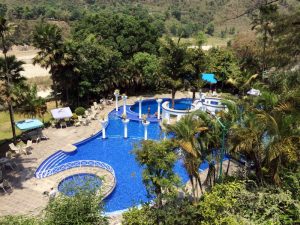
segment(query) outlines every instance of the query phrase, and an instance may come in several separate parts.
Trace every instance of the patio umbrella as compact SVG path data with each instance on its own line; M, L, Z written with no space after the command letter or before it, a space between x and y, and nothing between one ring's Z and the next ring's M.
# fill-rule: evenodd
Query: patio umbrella
M15 123L16 127L22 131L32 130L38 128L43 127L44 125L40 120L36 119L27 119L25 120L19 121Z
M65 107L63 108L59 108L53 109L52 108L51 113L53 117L53 118L58 120L60 119L71 118L73 115L71 109L69 107Z
M211 88L211 84L216 84L217 82L216 77L215 79L214 74L210 73L202 73L202 80L206 81L206 82L210 83L210 90Z

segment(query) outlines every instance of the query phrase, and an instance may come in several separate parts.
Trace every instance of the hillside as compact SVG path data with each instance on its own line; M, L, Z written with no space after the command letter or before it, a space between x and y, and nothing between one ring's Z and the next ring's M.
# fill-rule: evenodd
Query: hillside
M198 31L202 30L206 32L211 36L225 38L229 38L239 32L250 30L250 15L238 16L255 7L259 1L247 0L154 0L24 0L1 0L0 2L6 5L7 9L6 15L12 20L34 20L43 17L53 21L64 21L69 24L77 20L81 19L84 14L97 12L103 10L107 10L111 12L128 12L134 14L137 8L139 9L143 8L148 10L153 16L156 19L163 22L165 26L165 32L173 36L181 35L186 38L193 37ZM299 5L299 1L295 0L281 0L277 2L281 11L286 11ZM66 26L63 24L64 31Z

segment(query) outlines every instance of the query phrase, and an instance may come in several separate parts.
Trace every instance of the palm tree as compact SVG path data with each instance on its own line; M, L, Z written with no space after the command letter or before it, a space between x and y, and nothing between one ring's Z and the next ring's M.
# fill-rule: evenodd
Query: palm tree
M58 107L57 96L57 80L61 72L62 67L65 63L64 58L64 52L63 50L64 46L61 29L57 26L52 24L42 22L38 25L37 25L33 35L33 45L39 50L33 61L34 64L38 63L42 67L46 68L50 68L50 71L53 82L53 86L54 92L55 97L56 107Z
M184 165L189 176L190 181L192 185L192 190L194 197L198 196L195 191L199 185L202 194L203 192L202 184L199 173L199 168L211 146L214 146L216 142L216 132L215 128L217 127L212 125L211 118L205 113L201 111L184 116L179 122L172 125L166 125L167 133L174 135L174 141L183 152L183 157Z
M7 52L8 52L10 48L12 43L10 40L10 36L13 31L14 26L13 25L8 23L6 19L2 17L0 17L0 38L1 44L0 42L0 47L4 56L4 58L2 66L1 75L5 80L6 90L5 89L6 94L5 94L8 105L9 112L12 131L14 142L16 139L16 135L15 128L14 115L13 106L10 98L11 80L11 75L9 72L9 65L10 67L7 57Z

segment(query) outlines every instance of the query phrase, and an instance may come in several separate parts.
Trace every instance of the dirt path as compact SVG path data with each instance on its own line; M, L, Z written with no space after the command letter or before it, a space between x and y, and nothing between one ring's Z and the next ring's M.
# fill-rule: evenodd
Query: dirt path
M30 46L26 47L22 46L14 46L11 51L8 52L8 55L15 55L19 61L20 59L26 63L23 65L24 71L21 72L21 75L27 78L30 78L40 76L49 76L49 70L47 70L43 68L38 65L33 65L32 63L32 59L36 56L37 52L37 50ZM3 55L1 54L0 54L1 57Z

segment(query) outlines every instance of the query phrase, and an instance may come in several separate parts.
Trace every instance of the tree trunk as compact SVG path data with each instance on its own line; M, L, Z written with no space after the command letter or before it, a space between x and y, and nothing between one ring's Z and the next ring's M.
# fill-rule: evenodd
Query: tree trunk
M3 33L1 36L2 42L2 46L4 58L5 64L5 73L7 85L7 96L9 112L11 125L13 138L14 143L16 140L16 135L15 126L14 115L13 106L10 97L11 86L10 81L10 75L8 73L7 57L6 52L5 39Z
M203 194L203 189L201 181L201 178L198 172L197 174L197 178L199 185L201 193L202 196Z
M12 131L13 137L13 142L17 141L16 140L16 134L15 127L14 114L13 107L11 102L10 99L8 104L10 119Z
M176 90L172 89L171 93L172 99L172 104L171 108L174 108L175 106L175 98Z
M193 90L192 93L193 91L192 98L193 103L195 101L195 97L196 91L194 88Z
M228 175L231 161L229 157L229 159L227 164L226 175L227 176Z
M53 89L54 93L54 96L56 108L58 108L57 94L57 89L56 82L57 81L53 80L53 84L54 90Z

